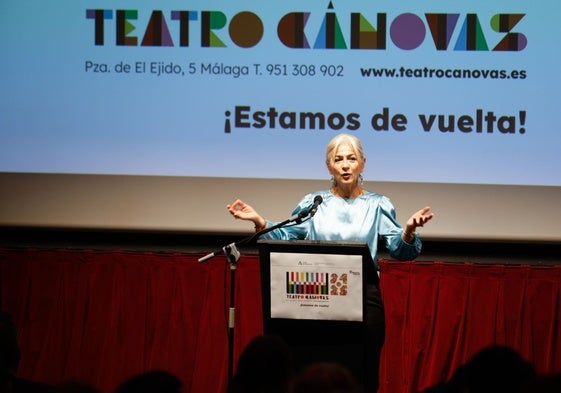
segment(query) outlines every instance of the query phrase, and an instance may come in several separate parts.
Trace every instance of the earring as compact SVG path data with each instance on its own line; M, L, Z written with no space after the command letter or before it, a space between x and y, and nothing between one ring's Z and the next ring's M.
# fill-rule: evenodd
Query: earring
M364 179L363 178L362 174L360 174L359 177L359 185L362 186L363 186Z
M330 179L330 180L332 187L335 187L336 186L336 182L334 176L332 175Z

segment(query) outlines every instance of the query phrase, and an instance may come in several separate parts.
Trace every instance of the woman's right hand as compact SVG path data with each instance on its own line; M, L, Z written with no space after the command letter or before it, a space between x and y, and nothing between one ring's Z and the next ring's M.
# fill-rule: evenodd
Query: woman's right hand
M267 224L266 223L265 219L260 216L252 207L241 200L238 199L232 203L227 205L228 212L237 219L248 220L253 222L255 226L255 230L259 231L265 228Z
M238 198L234 203L226 205L228 210L236 219L248 220L253 222L257 226L264 226L265 220L255 211L253 207L247 204Z

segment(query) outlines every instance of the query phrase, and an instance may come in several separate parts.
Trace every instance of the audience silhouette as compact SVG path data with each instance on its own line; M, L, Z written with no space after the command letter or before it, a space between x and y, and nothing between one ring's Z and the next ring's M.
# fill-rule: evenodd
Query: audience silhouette
M309 364L296 374L294 367L291 349L281 337L270 335L260 335L252 339L240 354L235 372L228 384L227 393L362 393L362 388L350 371L344 365L333 362L320 362ZM500 345L491 345L480 350L468 361L457 368L449 380L424 389L419 393L561 393L561 374L538 375L533 364L525 359L513 348ZM16 326L10 313L0 312L0 393L98 393L97 389L85 383L73 381L68 381L57 387L16 377L21 356ZM164 370L153 370L131 377L115 389L114 393L182 393L182 381L176 376Z
M449 381L426 388L420 393L520 393L523 386L531 381L537 376L533 364L526 360L515 350L509 346L493 345L484 348L479 351L466 363L457 368Z
M361 393L362 389L348 368L341 364L333 362L317 362L307 366L295 377L293 382L292 393Z
M238 360L236 370L228 387L228 393L285 393L289 391L290 383L294 374L292 353L288 345L282 338L272 335L262 335L254 337L243 350Z
M133 376L117 387L114 393L181 393L182 389L182 382L178 377L166 371L160 370L152 370Z
M307 365L298 371L294 368L292 351L283 338L272 335L262 335L256 337L249 342L240 355L235 373L228 387L228 393L361 393L362 389L350 371L344 365L334 362L318 362Z

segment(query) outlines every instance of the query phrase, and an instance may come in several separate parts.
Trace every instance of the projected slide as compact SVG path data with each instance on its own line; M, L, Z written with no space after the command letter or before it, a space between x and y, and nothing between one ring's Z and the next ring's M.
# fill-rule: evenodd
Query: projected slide
M169 0L3 0L0 5L0 82L0 172L11 172L321 179L328 178L323 159L328 140L341 131L358 135L364 142L368 163L364 179L386 181L535 185L561 185L559 105L561 101L559 1L507 1L276 0L185 1Z

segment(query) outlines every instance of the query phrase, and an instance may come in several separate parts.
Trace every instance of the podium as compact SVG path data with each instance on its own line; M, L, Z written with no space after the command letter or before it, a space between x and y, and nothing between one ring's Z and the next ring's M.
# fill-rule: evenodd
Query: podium
M279 336L285 340L292 352L295 370L299 371L309 364L317 362L337 362L348 368L360 383L364 382L367 352L366 337L366 283L378 283L378 279L367 243L360 242L304 241L305 240L258 240L260 263L264 334Z

